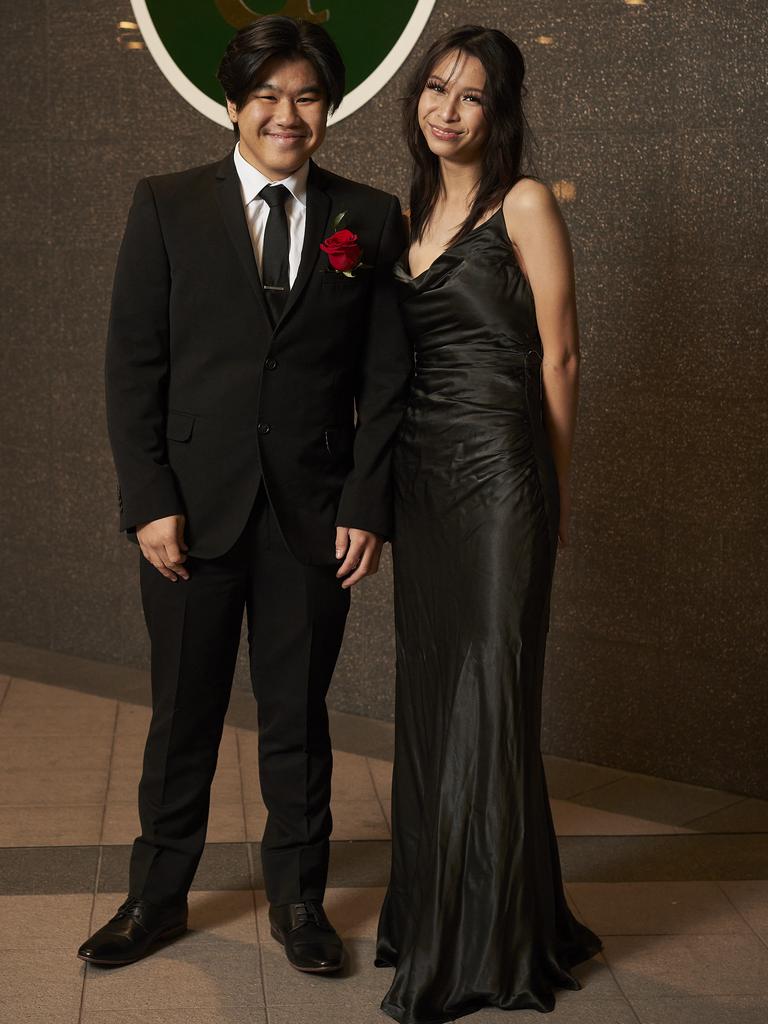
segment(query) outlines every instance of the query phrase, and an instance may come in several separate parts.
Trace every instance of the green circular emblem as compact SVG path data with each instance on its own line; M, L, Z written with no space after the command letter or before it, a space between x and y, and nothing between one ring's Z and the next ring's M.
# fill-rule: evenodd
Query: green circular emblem
M231 127L222 91L216 78L216 72L222 55L229 41L238 29L266 15L281 14L322 24L333 38L342 53L348 72L347 94L339 109L330 119L331 124L351 114L371 99L390 79L413 49L433 9L435 0L271 0L131 0L135 17L147 47L165 76L178 92L201 113L225 127Z

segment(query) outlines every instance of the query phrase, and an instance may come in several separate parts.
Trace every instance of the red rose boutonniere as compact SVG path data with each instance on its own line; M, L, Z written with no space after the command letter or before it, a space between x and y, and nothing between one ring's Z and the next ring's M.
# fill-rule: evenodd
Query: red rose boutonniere
M363 251L358 241L358 236L347 228L338 230L321 243L320 249L327 254L330 265L333 271L343 274L348 277L355 277L354 271L366 267L362 262ZM334 221L332 226L337 229L347 213L341 213Z

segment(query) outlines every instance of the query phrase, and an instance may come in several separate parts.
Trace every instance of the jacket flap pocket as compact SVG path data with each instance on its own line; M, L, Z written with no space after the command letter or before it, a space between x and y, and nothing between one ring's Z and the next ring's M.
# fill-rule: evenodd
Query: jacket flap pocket
M329 454L334 456L339 455L346 455L350 454L353 446L354 438L354 428L341 427L335 426L329 426L324 431L324 436L326 448Z
M169 439L182 442L190 440L195 422L195 416L191 414L170 410L167 417L166 436Z

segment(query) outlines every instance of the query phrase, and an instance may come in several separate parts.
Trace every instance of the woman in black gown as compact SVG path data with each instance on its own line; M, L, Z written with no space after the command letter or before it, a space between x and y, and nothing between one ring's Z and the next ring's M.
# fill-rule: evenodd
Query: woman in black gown
M541 693L551 585L557 547L566 540L569 503L568 469L574 429L578 374L578 346L571 247L556 201L543 183L521 176L526 124L521 105L524 64L519 49L502 32L467 26L437 40L416 72L406 104L406 126L415 169L411 198L411 247L395 270L416 358L410 398L395 450L396 524L394 554L397 645L396 741L393 788L393 866L379 927L376 963L397 968L381 1008L403 1024L445 1022L487 1006L552 1010L555 988L581 988L569 969L602 949L601 939L574 918L566 903L540 748Z

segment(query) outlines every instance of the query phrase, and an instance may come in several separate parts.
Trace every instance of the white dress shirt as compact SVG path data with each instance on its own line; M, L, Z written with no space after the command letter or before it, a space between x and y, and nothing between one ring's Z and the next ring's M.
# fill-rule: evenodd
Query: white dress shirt
M269 208L259 194L265 186L281 184L291 193L285 204L290 236L289 265L289 283L292 288L298 273L304 240L306 225L307 183L310 165L308 161L292 175L279 181L271 181L243 157L238 142L234 152L234 160L240 183L242 197L250 232L258 270L262 275L263 246Z

